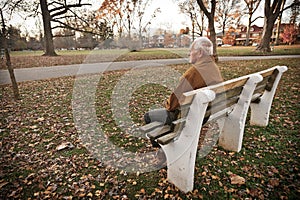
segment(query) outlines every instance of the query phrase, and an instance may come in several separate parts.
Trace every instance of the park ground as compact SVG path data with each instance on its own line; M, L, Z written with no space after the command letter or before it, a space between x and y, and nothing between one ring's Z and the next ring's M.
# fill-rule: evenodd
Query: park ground
M242 150L238 153L227 151L216 145L208 155L202 158L197 156L195 172L195 186L193 191L185 194L180 191L166 180L167 174L165 169L144 173L134 172L126 172L104 165L101 160L95 159L82 143L75 127L71 105L74 77L67 77L38 81L23 82L19 84L21 100L14 101L10 84L0 86L0 148L0 199L133 199L298 199L300 194L299 147L299 121L300 117L299 98L300 59L277 59L267 60L229 61L217 63L225 80L265 69L277 65L288 65L288 71L284 73L272 105L269 124L267 127L261 127L246 125ZM98 119L103 129L112 142L129 151L144 151L149 150L150 142L142 138L132 137L118 128L113 118L110 106L112 90L126 71L120 70L106 73L98 84L95 102ZM149 84L135 91L131 100L129 108L131 116L137 124L142 125L142 115L154 104L162 104L171 92L162 86ZM11 55L16 68L25 67L46 66L47 59L38 55L29 55L22 52ZM87 57L85 53L74 52L70 53L64 52L59 57L52 60L48 66L55 65L55 59L61 60L58 65L69 64L69 60L60 59L66 55L72 60L80 58L81 62ZM134 52L128 55L124 53L124 61L138 57L145 59L144 55ZM282 47L280 51L292 54L299 54L299 48ZM182 73L188 68L188 64L170 66ZM234 182L233 177L244 177L245 182ZM226 49L221 55L236 55L236 53L229 53L232 49ZM151 56L146 58L153 59L153 50L149 50ZM248 53L237 50L244 56ZM206 140L199 144L200 149ZM186 50L182 50L182 55L186 54ZM168 53L164 58L170 58ZM247 52L252 55L252 51ZM177 52L173 55L181 54ZM161 51L158 55L162 56Z

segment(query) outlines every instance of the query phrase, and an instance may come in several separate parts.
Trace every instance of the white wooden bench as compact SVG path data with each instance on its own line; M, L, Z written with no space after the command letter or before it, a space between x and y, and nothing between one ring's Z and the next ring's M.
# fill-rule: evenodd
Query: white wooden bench
M180 118L173 122L172 126L164 125L158 122L153 122L140 128L150 139L159 143L165 153L167 160L167 172L168 180L184 192L188 192L193 190L194 176L194 170L198 143L204 117L209 117L209 121L216 121L219 125L220 132L219 141L219 145L227 150L239 152L241 150L245 124L249 106L251 110L250 125L267 126L269 119L269 115L274 95L281 76L287 70L287 66L277 66L272 68L230 80L226 81L222 83L184 93L185 99L181 106L181 111Z

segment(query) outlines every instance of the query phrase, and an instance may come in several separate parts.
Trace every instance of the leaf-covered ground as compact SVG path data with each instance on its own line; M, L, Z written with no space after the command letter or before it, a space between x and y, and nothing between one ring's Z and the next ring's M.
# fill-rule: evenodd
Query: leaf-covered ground
M218 63L225 80L264 69L276 65L287 65L290 69L284 74L272 105L269 126L262 128L246 124L242 150L238 153L226 151L216 145L208 155L204 157L198 155L195 173L195 187L192 192L184 194L166 180L167 175L165 169L142 173L119 170L102 162L101 158L97 159L82 144L78 131L75 127L72 109L72 97L74 77L28 82L19 84L22 99L18 101L13 100L11 86L1 86L0 91L1 106L0 117L0 199L76 199L80 198L93 199L219 199L298 199L300 194L299 160L300 156L299 145L299 121L300 117L299 98L299 59L284 59L280 60L263 60L231 62L224 62ZM124 75L125 71L116 71L105 74L97 86L95 105L98 120L106 134L113 143L131 152L138 152L151 151L151 147L148 141L143 138L132 137L127 133L117 128L111 109L111 99L112 91ZM161 105L170 91L163 87L157 85L149 84L137 89L133 94L129 107L131 117L136 124L141 125L143 113L154 105ZM177 65L172 67L182 73L189 65Z

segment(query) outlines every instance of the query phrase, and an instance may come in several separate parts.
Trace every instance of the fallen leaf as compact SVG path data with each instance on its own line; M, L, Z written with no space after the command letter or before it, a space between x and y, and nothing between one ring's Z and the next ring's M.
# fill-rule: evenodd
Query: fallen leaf
M7 184L9 183L7 182L3 182L1 183L0 184L0 189L3 187Z
M270 179L268 183L269 186L274 187L279 186L279 179L277 178L272 178L274 179Z
M242 177L235 174L233 174L230 176L231 184L236 184L240 185L245 184L245 178Z
M70 149L74 148L74 145L72 143L68 142L63 142L63 143L57 146L56 149L58 151L62 150L67 148Z

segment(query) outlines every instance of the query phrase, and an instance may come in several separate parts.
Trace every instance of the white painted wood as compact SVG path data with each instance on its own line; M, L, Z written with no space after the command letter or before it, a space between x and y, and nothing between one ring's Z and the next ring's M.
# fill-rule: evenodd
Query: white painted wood
M224 149L239 152L241 149L244 130L247 114L249 106L250 105L253 93L257 84L258 83L263 80L262 76L258 74L252 74L247 81L241 94L238 102L234 106L232 112L228 113L228 115L225 119L224 124L220 133L219 141L219 145L223 147Z
M251 110L250 124L253 125L263 126L267 126L269 121L269 116L273 100L277 87L282 75L286 70L287 72L287 67L285 66L277 66L275 67L270 69L270 70L276 68L279 72L275 80L272 88L271 91L269 91L265 90L263 94L260 98L260 102L258 103L252 103L250 104Z
M186 124L177 140L166 145L161 146L165 153L167 158L168 176L168 180L178 187L178 188L184 192L188 192L193 190L194 176L194 172L198 141L200 137L201 128L205 113L208 103L212 101L215 97L215 94L212 90L205 90L198 91L194 98L189 111L187 118Z

